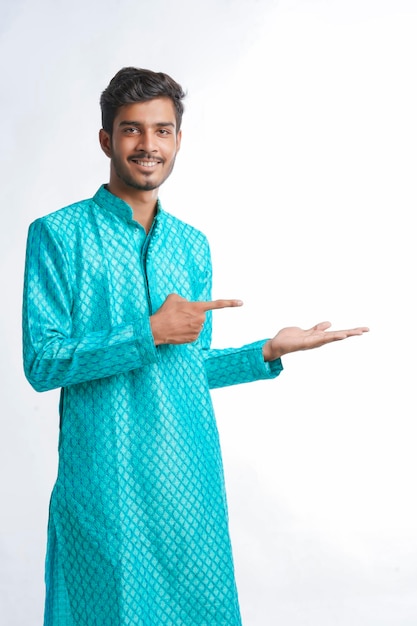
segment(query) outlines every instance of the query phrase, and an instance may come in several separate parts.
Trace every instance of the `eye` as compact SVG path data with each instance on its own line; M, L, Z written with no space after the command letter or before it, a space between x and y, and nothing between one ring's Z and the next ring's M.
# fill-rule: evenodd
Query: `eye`
M158 133L163 136L167 136L171 134L170 130L163 128L162 128L158 130Z
M136 127L126 127L123 129L123 133L126 134L137 134L139 131L140 130Z

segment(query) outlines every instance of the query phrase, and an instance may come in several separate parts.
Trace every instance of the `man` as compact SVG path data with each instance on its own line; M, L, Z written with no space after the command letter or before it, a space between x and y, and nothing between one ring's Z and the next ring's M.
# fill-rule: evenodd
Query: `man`
M210 350L211 310L242 305L239 300L211 300L211 263L205 235L162 210L157 190L172 171L181 142L182 88L166 74L125 67L115 76L101 96L102 120L99 143L110 160L110 181L91 198L34 221L29 230L26 265L23 316L25 373L36 391L61 387L58 477L51 497L46 574L45 626L164 626L236 626L241 623L233 570L220 449L209 388L276 377L282 369L280 357L289 352L311 348L365 332L366 328L329 332L327 322L306 331L296 328L282 329L275 337L236 349Z

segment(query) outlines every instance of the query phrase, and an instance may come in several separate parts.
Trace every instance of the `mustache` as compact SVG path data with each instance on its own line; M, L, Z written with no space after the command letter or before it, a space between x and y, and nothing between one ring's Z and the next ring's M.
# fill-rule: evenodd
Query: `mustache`
M162 163L163 159L150 153L144 152L146 151L142 151L137 153L133 154L128 157L128 160L147 160L156 161Z

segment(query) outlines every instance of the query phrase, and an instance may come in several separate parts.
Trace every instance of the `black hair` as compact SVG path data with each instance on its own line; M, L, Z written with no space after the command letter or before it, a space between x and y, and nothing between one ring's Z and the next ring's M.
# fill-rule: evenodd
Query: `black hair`
M180 130L184 106L182 101L186 94L180 85L165 73L132 67L125 67L118 71L111 80L108 86L101 94L100 103L102 115L102 128L111 135L113 128L113 124L118 108L124 105L147 101L161 97L167 97L171 99L175 109L177 132Z

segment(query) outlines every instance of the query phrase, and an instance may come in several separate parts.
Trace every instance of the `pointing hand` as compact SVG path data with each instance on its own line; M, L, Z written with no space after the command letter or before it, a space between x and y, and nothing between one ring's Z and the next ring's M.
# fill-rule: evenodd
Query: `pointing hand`
M170 294L166 299L160 308L150 319L151 327L154 339L155 345L166 344L180 344L191 343L197 339L201 331L205 321L205 315L207 311L224 308L241 306L243 304L240 300L230 299L223 299L211 301L189 301L176 294Z

